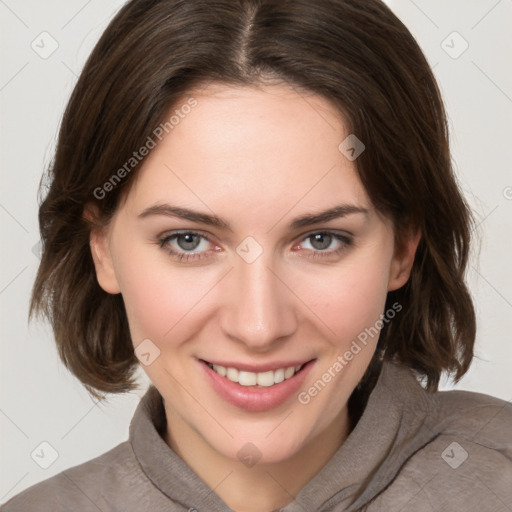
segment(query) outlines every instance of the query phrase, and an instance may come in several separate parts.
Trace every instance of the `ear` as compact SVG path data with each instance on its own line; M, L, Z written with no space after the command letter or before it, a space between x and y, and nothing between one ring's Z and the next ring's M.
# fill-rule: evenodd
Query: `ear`
M395 250L391 264L388 285L388 291L396 290L402 287L408 280L413 266L415 254L421 237L421 234L419 230L409 230L408 232L400 237L400 241L396 242L395 246Z
M108 232L108 228L102 225L97 221L100 217L96 205L92 204L87 204L84 209L83 217L88 221L91 226L90 237L89 239L92 257L94 262L98 282L102 289L108 293L112 294L116 294L120 293L120 287L115 274L114 267L109 245Z

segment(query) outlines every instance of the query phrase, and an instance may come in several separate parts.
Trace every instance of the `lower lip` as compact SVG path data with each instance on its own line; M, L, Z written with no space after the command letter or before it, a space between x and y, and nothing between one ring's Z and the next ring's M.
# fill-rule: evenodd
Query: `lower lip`
M310 361L303 366L301 370L292 377L270 387L243 386L228 379L221 376L209 367L205 362L198 360L203 372L215 391L225 400L229 403L239 408L249 411L255 412L268 410L278 406L285 402L299 390L314 364L315 360Z

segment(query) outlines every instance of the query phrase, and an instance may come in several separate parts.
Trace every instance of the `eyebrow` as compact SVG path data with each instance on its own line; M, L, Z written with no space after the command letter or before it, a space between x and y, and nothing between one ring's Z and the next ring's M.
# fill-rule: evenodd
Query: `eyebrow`
M145 218L156 215L160 215L179 218L208 225L233 232L233 230L229 223L214 214L209 214L182 207L173 206L169 204L157 204L147 208L137 216L140 218ZM298 229L303 227L344 217L348 215L358 213L368 215L369 209L354 205L346 204L342 204L317 213L311 213L305 214L296 218L289 224L289 228L293 230Z

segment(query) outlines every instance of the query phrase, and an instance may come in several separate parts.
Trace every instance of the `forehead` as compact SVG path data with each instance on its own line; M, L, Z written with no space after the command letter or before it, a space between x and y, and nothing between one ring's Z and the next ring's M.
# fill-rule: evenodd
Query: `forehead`
M193 90L178 101L169 112L169 118L174 114L177 121L147 157L129 194L128 200L134 208L140 209L157 202L179 202L182 206L209 207L214 210L231 206L231 210L242 212L249 210L255 215L268 215L271 207L275 216L300 202L302 207L323 207L345 202L356 203L360 206L369 206L369 200L358 177L354 162L349 161L337 147L349 135L341 115L330 101L322 96L296 89L286 84L257 87L237 87L220 84L211 85ZM193 98L194 108L182 108Z

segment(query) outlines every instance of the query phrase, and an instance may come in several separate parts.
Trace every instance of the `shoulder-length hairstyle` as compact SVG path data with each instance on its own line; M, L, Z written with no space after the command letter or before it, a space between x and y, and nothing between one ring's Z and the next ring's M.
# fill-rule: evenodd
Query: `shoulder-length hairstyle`
M475 337L475 311L464 278L468 257L472 218L452 170L446 115L438 87L424 55L410 32L383 2L377 0L132 0L125 4L107 27L83 68L62 119L55 155L47 171L45 196L38 210L43 254L31 297L29 318L36 313L50 320L61 360L95 398L102 399L101 393L123 393L137 388L134 374L139 362L134 353L122 296L105 293L97 281L89 244L92 223L82 217L87 203L97 206L96 226L108 223L123 194L127 193L142 159L113 186L105 186L114 175L169 117L169 112L196 86L215 81L236 86L283 82L329 99L338 109L346 127L367 146L355 162L360 179L376 209L393 220L397 243L409 228L422 232L409 282L401 288L388 294L386 310L397 302L403 309L381 328L378 350L361 383L374 383L382 360L393 360L416 371L426 382L427 390L437 390L442 372L453 374L456 381L469 369Z

